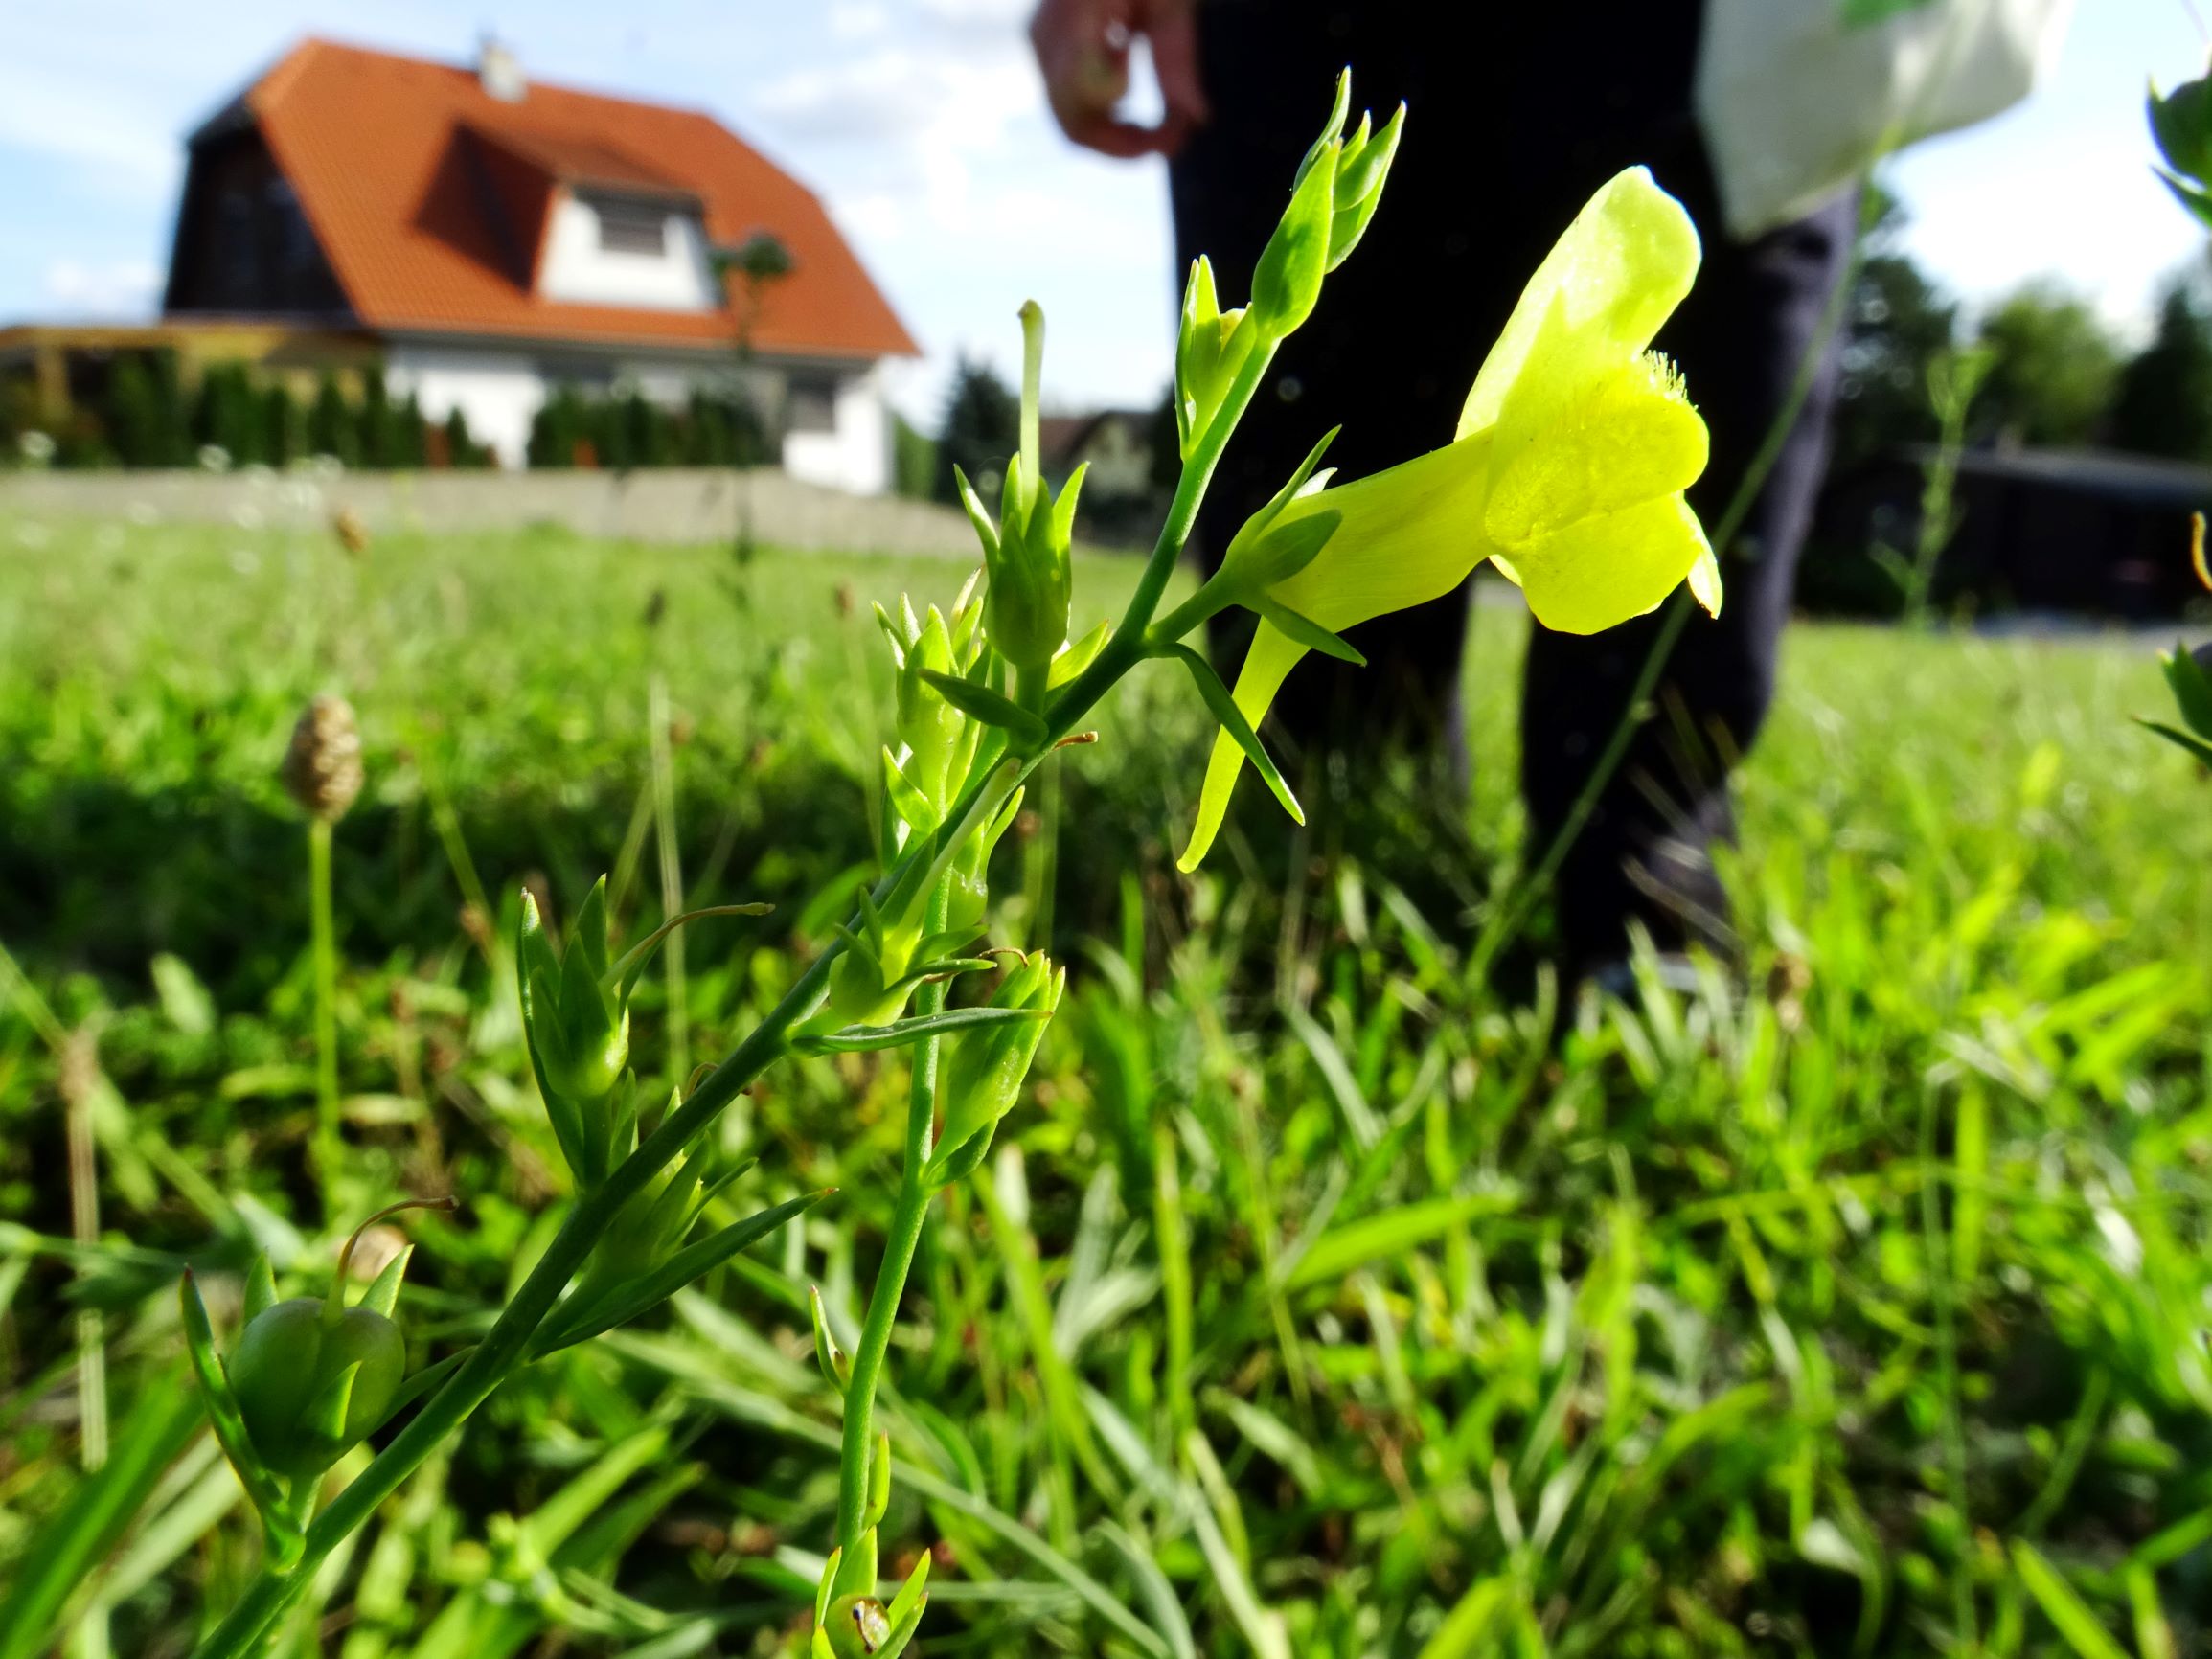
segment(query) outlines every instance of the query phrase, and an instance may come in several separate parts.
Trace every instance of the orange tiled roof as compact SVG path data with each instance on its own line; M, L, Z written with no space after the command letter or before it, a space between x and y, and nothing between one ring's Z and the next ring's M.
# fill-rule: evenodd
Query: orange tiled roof
M711 242L735 243L763 229L776 235L793 254L792 274L764 289L753 343L762 352L867 357L915 353L915 344L812 193L707 115L533 82L517 103L490 97L473 71L310 39L294 49L243 95L274 159L293 188L360 323L373 329L643 344L729 345L734 326L729 310L689 313L546 300L530 286L554 189L589 183L696 196ZM485 186L504 203L504 226L486 223ZM496 153L470 159L464 148L481 142Z

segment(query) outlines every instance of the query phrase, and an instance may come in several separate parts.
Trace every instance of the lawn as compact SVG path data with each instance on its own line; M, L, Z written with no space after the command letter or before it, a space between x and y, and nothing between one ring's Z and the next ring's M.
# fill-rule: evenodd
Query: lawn
M2130 722L2167 699L2141 646L1798 626L1775 719L1742 775L1741 971L1603 1004L1519 964L1488 984L1469 961L1522 864L1512 739L1520 614L1481 606L1470 672L1475 791L1464 814L1392 783L1289 831L1257 787L1198 878L1174 872L1209 736L1186 680L1154 667L1119 693L1000 851L1001 935L1070 964L1071 996L991 1161L940 1205L894 1342L882 1411L900 1460L884 1570L936 1550L925 1652L1197 1655L2142 1654L2212 1650L2212 793L2185 758ZM523 1056L509 946L525 881L562 918L604 872L626 938L683 905L774 901L767 919L705 920L641 989L635 1056L662 1092L720 1053L780 994L867 878L889 676L872 601L950 601L963 564L596 544L562 533L379 541L355 557L319 535L58 523L0 525L0 1655L31 1659L66 1625L80 1652L181 1657L241 1591L258 1536L185 1383L174 1283L191 1262L226 1331L254 1250L312 1293L353 1222L396 1196L453 1193L463 1208L404 1222L419 1246L400 1313L420 1365L468 1340L552 1235L566 1180ZM806 1287L855 1332L895 1186L904 1080L897 1061L844 1054L782 1066L723 1120L726 1142L758 1156L743 1209L831 1186L834 1196L651 1318L526 1371L331 1563L283 1648L345 1658L800 1653L836 1500L836 1401L812 1360ZM369 786L336 834L340 1037L350 1158L317 1176L305 829L274 775L303 701L340 689L360 710ZM1118 612L1133 565L1078 564L1078 623Z

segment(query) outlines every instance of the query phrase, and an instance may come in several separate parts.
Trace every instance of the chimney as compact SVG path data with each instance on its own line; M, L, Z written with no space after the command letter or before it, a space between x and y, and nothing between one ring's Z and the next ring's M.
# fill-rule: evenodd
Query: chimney
M488 34L481 39L477 66L478 77L484 91L491 98L508 102L521 102L526 96L527 82L518 59L512 50Z

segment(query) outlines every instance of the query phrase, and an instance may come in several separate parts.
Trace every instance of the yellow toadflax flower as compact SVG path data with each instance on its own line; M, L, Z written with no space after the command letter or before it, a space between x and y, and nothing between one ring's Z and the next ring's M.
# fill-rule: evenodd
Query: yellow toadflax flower
M1718 566L1683 493L1706 466L1708 435L1676 370L1648 345L1690 288L1700 260L1698 234L1682 207L1638 167L1616 175L1585 207L1534 276L1473 384L1451 444L1366 479L1277 498L1236 540L1216 580L1222 598L1259 609L1263 618L1234 692L1236 706L1255 728L1292 667L1334 631L1448 594L1485 557L1520 587L1538 622L1558 631L1591 634L1654 609L1685 579L1702 606L1717 614L1722 598ZM1194 870L1218 833L1244 752L1226 731L1212 754L1194 836L1179 864Z

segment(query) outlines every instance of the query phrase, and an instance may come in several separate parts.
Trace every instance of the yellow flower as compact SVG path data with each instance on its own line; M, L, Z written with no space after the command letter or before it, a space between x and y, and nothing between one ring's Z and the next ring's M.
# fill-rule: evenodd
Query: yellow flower
M1250 545L1295 545L1287 533L1304 517L1334 512L1336 526L1304 566L1259 592L1235 594L1255 608L1287 609L1331 632L1448 594L1485 557L1520 587L1538 622L1558 631L1591 634L1653 609L1686 578L1699 602L1716 614L1722 598L1718 566L1683 493L1707 464L1707 432L1675 369L1647 347L1691 286L1700 259L1697 231L1682 208L1639 167L1616 175L1589 201L1536 273L1473 384L1451 444L1366 479L1292 495ZM1308 647L1264 617L1235 689L1235 703L1254 728ZM1244 753L1223 731L1211 757L1193 839L1179 863L1194 870L1217 834ZM1222 573L1234 589L1240 577L1234 553Z

